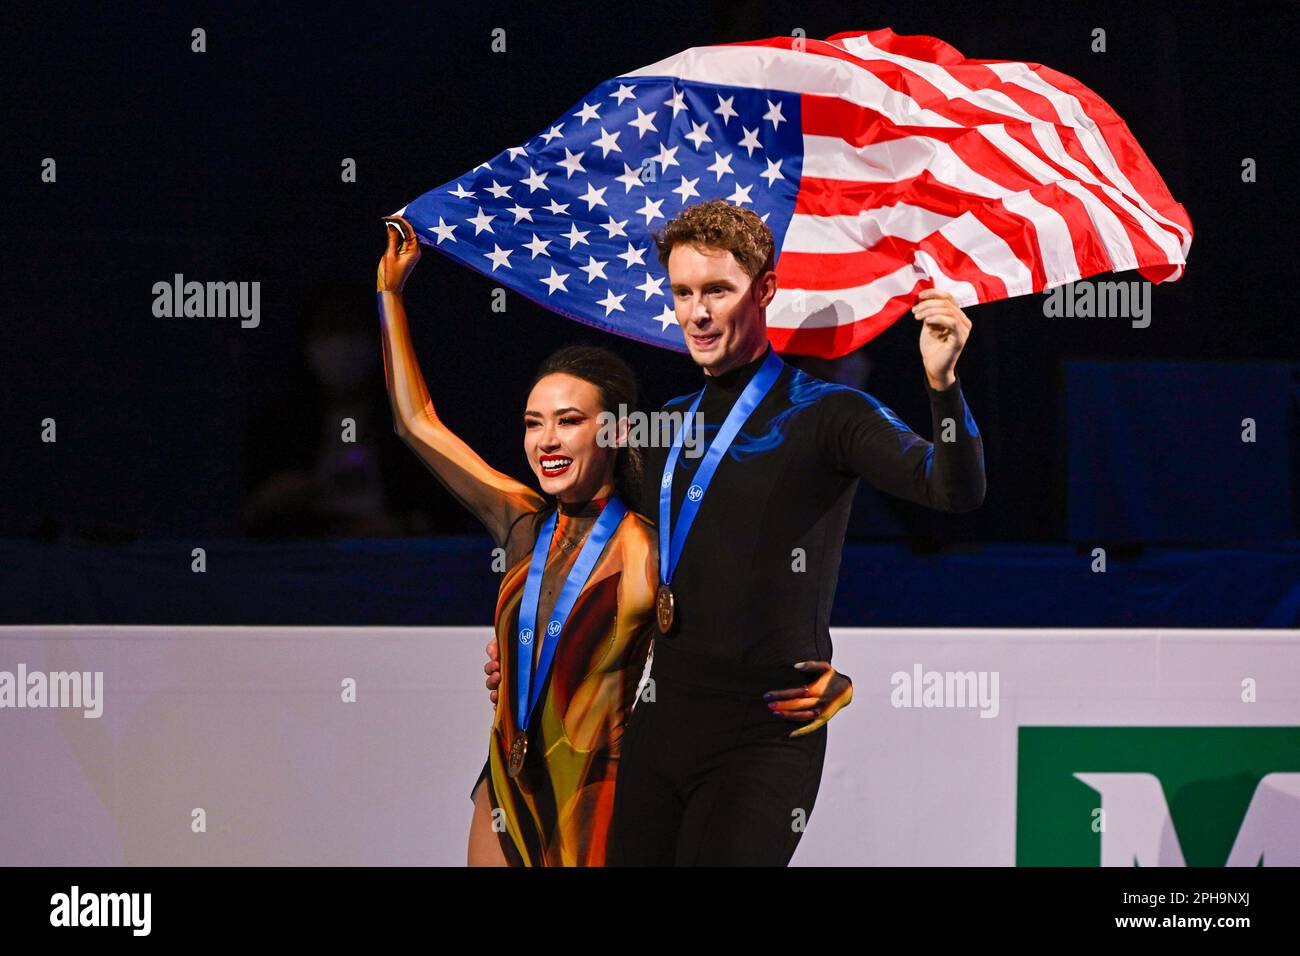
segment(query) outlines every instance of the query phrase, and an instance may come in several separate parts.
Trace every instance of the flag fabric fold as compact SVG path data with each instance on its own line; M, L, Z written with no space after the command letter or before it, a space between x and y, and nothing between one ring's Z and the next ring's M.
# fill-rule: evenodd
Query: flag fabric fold
M666 275L650 235L687 205L716 197L755 210L774 233L779 290L767 313L769 337L780 352L835 357L862 346L906 313L924 287L949 291L963 307L1038 292L1104 272L1136 271L1154 283L1180 279L1192 239L1192 224L1127 126L1100 97L1078 81L1039 64L969 59L939 39L882 29L815 40L791 37L694 48L602 83L539 134L408 203L402 210L423 242L560 314L650 344L684 351Z

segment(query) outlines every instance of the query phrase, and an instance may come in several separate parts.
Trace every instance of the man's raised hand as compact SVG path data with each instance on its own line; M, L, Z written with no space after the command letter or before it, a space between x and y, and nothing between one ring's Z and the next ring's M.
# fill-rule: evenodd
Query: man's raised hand
M925 289L918 294L919 302L912 309L915 318L923 323L920 338L920 348L929 386L936 390L944 390L955 382L955 365L969 335L972 325L971 321L957 305L952 294L935 289Z

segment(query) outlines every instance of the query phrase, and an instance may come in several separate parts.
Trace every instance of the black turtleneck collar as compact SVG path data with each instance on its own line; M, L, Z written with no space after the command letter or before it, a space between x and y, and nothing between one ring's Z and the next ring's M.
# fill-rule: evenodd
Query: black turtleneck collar
M728 393L738 393L742 391L752 378L756 375L772 348L769 342L764 352L751 362L719 375L705 376L706 383Z

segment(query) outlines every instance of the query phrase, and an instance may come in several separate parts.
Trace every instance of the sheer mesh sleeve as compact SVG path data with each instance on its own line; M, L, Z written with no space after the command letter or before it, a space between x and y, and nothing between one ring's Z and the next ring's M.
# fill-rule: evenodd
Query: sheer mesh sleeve
M528 524L519 519L536 513L546 505L542 496L524 484L492 468L468 445L443 424L436 412L426 388L411 340L405 309L400 294L381 290L377 295L380 318L386 383L393 410L395 431L452 494L484 524L497 546L506 547L516 529Z

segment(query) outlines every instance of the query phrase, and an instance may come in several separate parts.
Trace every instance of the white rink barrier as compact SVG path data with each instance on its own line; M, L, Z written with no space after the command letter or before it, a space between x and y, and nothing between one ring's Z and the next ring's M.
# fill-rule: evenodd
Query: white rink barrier
M491 713L482 676L487 627L371 628L19 626L0 629L0 865L463 865L471 811L470 788L484 760ZM795 865L1300 865L1300 630L1162 630L834 629L835 665L855 680L855 702L832 721L821 790L814 811L792 807L792 826L806 825Z

